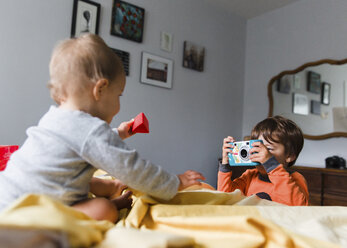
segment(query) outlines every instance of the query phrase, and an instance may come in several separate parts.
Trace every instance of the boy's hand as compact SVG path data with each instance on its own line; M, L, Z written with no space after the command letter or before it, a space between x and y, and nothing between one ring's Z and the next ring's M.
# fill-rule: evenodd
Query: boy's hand
M126 122L122 122L117 129L118 131L118 133L121 139L123 140L127 138L132 136L133 135L132 130L132 126L134 122L134 119L130 119L132 120Z
M250 160L253 162L258 162L262 164L264 163L272 157L274 155L272 155L264 144L260 142L255 142L252 144L253 148L249 151L251 155L250 156Z
M234 146L231 144L229 143L235 142L234 138L230 136L227 136L229 137L224 138L223 142L222 153L222 164L228 164L229 159L228 158L228 153L230 153Z
M182 190L190 186L195 185L201 185L201 182L198 181L198 179L202 180L206 180L206 179L201 173L191 170L189 170L185 172L185 173L177 175L180 181L180 184L178 190Z

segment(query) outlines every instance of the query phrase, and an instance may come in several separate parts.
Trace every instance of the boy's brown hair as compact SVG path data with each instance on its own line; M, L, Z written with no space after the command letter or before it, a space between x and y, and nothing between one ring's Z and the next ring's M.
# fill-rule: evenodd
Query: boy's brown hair
M58 104L69 96L83 93L90 85L95 83L100 79L105 78L111 83L120 75L124 73L122 63L118 56L113 52L99 36L88 33L76 38L68 39L61 42L54 48L49 66L50 72L50 81L48 87L49 87L51 96Z
M253 129L251 133L251 139L257 139L261 134L265 140L271 143L275 142L284 145L285 151L287 156L295 155L295 159L287 165L289 167L295 164L295 162L299 155L303 147L304 141L303 135L301 129L292 121L288 119L281 116L270 117L265 119L257 124Z

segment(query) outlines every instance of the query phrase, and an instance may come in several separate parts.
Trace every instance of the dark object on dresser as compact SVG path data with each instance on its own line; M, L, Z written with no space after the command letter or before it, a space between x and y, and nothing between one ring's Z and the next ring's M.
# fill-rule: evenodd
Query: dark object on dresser
M347 170L309 167L297 166L293 166L288 169L297 171L304 176L307 182L310 196L309 200L309 204L315 206L347 206ZM248 169L254 169L254 166L232 166L232 180L240 176Z
M333 156L325 159L326 164L326 168L345 169L346 167L346 160L344 158L337 156Z

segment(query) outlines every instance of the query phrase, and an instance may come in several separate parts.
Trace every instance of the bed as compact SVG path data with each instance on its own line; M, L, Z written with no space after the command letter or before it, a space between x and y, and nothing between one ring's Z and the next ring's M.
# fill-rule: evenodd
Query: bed
M261 199L255 196L245 197L238 190L231 193L225 193L203 188L194 187L178 193L171 201L163 201L134 191L134 203L131 210L122 210L120 220L115 224L105 221L94 221L87 216L46 196L31 194L18 199L14 204L0 214L0 236L1 244L5 247L94 247L98 248L131 247L274 247L347 247L347 207L291 207Z

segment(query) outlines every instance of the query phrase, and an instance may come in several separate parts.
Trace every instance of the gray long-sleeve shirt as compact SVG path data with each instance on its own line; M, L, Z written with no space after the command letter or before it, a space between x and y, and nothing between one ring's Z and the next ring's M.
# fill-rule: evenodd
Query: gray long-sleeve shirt
M5 170L0 173L0 211L21 196L28 193L46 194L60 200L65 204L70 205L87 198L90 179L97 168L102 169L131 187L159 198L170 199L176 194L179 184L179 180L177 176L167 172L162 168L146 160L140 159L136 150L128 148L116 132L112 130L109 124L84 112L65 110L52 106L49 110L40 120L38 126L30 127L27 131L28 137L20 149L12 154Z

